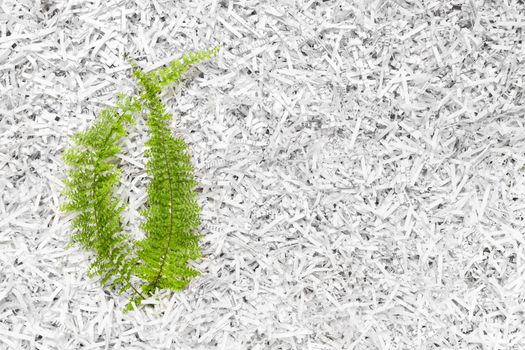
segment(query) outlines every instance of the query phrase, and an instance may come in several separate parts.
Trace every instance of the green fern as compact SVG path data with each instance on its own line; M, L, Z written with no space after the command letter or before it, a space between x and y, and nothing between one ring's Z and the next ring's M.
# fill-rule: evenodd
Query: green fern
M198 243L199 237L194 231L200 222L200 212L194 189L197 184L193 177L193 166L184 140L172 136L168 125L172 117L166 110L160 96L163 87L178 80L191 65L215 55L220 48L188 54L164 67L147 73L138 68L132 73L139 87L139 95L127 98L119 94L118 108L107 108L101 111L95 124L90 129L73 135L74 146L63 154L64 163L70 167L64 193L68 200L61 208L65 213L74 212L78 214L72 221L72 226L75 230L71 240L95 255L88 272L89 276L101 276L101 284L122 293L131 289L134 294L126 309L128 310L145 298L153 295L157 289L181 290L199 273L187 263L201 256ZM124 125L133 122L133 116L142 111L146 112L146 122L151 136L146 145L146 154L149 158L146 169L150 178L148 186L148 204L143 213L145 220L141 226L146 238L134 242L130 236L122 232L121 216L124 206L113 194L120 179L120 172L117 167L116 156L120 151L118 141L127 135Z
M72 220L72 227L76 230L72 237L72 242L77 243L84 249L95 253L95 257L90 266L88 272L89 276L100 276L102 285L109 283L113 288L124 282L121 277L127 274L133 266L133 261L129 242L130 237L122 233L120 215L124 207L119 200L114 197L114 189L120 178L120 173L115 164L115 155L121 150L117 143L123 137L127 135L123 124L133 122L133 114L140 110L140 106L136 100L119 96L118 108L109 107L100 112L97 122L88 130L76 133L72 139L75 145L63 154L64 163L72 168L69 172L69 177L65 182L64 194L69 198L68 202L63 204L61 209L65 212L75 212L79 214ZM120 291L130 288L129 283L116 288Z
M171 62L169 66L150 73L145 73L141 70L134 71L133 75L141 90L139 99L144 107L148 110L147 123L151 136L147 143L146 155L150 158L147 164L147 171L151 179L148 188L149 207L144 213L145 219L142 228L147 236L137 244L139 249L137 254L143 263L136 269L137 276L146 282L142 287L142 292L148 296L158 288L177 291L183 289L199 272L188 266L188 262L201 256L198 244L199 236L193 233L200 222L200 209L196 200L194 188L197 184L193 178L193 167L184 140L172 136L168 125L173 116L166 112L160 96L162 87L178 80L191 65L199 61L213 56L217 49L186 55L180 60Z

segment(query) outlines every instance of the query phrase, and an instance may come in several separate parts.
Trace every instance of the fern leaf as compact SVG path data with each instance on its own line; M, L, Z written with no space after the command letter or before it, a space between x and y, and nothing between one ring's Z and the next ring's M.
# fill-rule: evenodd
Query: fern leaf
M194 189L196 182L193 177L193 168L186 144L183 140L172 136L169 127L172 116L166 112L160 96L162 87L178 80L190 65L216 54L217 49L189 54L161 69L148 73L138 70L133 73L141 91L139 98L142 103L149 111L147 115L147 125L152 137L146 142L148 156L147 171L150 177L148 192L149 207L145 210L145 220L142 226L146 238L137 243L137 256L143 262L136 267L135 274L146 283L141 287L144 294L151 295L158 288L178 291L184 288L199 272L188 266L188 262L201 256L198 242L199 236L194 233L200 222L200 211Z
M122 232L120 218L124 205L112 195L120 177L120 173L115 164L115 156L121 149L116 143L127 134L123 124L133 122L132 115L140 108L135 99L126 99L121 96L121 100L117 104L118 108L109 107L99 113L96 123L88 130L76 133L72 138L74 146L62 154L64 163L70 167L64 193L68 200L62 207L63 212L74 212L78 214L72 221L72 226L75 231L72 237L72 243L78 243L83 249L93 252L95 256L89 267L88 275L101 277L100 283L104 285L132 268L130 245L126 243L131 238Z

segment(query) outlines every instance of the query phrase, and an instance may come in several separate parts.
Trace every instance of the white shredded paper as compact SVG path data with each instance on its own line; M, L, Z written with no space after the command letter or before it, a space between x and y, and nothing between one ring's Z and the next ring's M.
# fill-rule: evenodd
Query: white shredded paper
M381 0L369 1L97 0L0 0L0 349L234 349L379 350L444 349L525 350L525 6L522 0L497 1ZM164 99L173 117L173 133L187 141L192 155L202 211L203 258L193 263L202 273L181 293L160 292L136 312L122 313L128 297L113 295L85 276L91 256L76 247L65 249L71 234L70 219L59 211L66 168L59 157L70 145L70 135L91 125L100 110L114 101L115 92L133 89L128 59L134 59L147 70L154 69L187 52L210 48L223 44L218 56L192 68L180 83L165 89ZM149 137L142 118L137 119L119 157L124 176L118 194L129 206L122 218L127 229L139 239L140 211L147 201L144 143Z

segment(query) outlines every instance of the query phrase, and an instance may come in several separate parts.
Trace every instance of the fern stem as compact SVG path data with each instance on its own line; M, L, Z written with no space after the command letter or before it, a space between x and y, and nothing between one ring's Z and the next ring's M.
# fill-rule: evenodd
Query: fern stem
M134 287L131 283L132 282L127 282L127 283L133 290L133 291L143 299L146 299L146 296Z

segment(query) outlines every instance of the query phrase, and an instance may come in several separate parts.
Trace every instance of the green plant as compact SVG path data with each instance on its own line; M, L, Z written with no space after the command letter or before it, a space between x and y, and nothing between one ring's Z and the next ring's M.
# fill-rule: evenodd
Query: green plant
M120 148L117 144L118 140L127 135L123 124L133 122L133 114L141 109L135 99L124 98L121 94L117 103L118 108L109 107L101 111L98 117L98 121L88 130L76 133L72 139L76 146L63 153L64 163L70 166L69 178L65 180L65 187L64 194L69 198L69 202L63 204L61 208L63 212L77 212L78 214L72 221L72 227L76 229L72 237L72 242L77 243L84 249L94 252L95 256L88 270L88 276L100 275L102 284L109 283L112 288L124 283L123 276L127 275L133 266L130 242L130 237L122 233L120 214L124 208L120 201L114 196L114 189L120 178L120 172L114 163L115 155L120 152Z
M133 65L133 74L138 86L138 94L130 97L118 95L117 106L102 110L93 126L87 130L76 133L72 138L74 146L63 153L64 163L70 167L63 194L69 199L60 208L67 213L73 212L77 214L72 221L74 232L71 243L95 254L88 271L88 276L99 276L101 284L120 293L131 290L133 294L127 310L154 294L157 289L182 290L199 272L188 265L190 261L201 256L198 241L200 236L194 233L200 221L200 209L195 197L193 171L190 157L184 140L172 137L169 126L172 116L166 110L160 96L163 86L178 81L191 65L215 55L220 47L210 50L188 54L164 67L147 73ZM150 179L147 189L149 202L143 212L144 220L141 226L146 236L141 240L137 241L122 232L121 214L125 207L115 196L115 190L120 178L116 155L121 151L118 142L127 135L125 125L133 122L134 116L145 111L150 137L146 144L148 160L146 169Z

